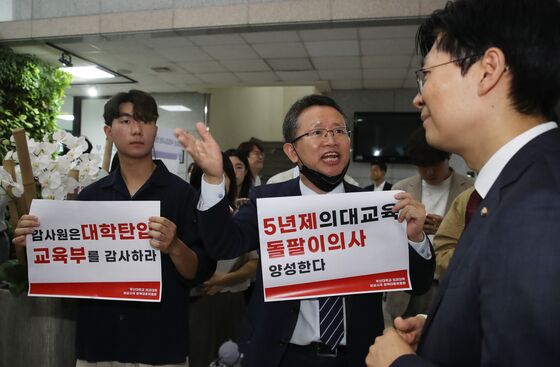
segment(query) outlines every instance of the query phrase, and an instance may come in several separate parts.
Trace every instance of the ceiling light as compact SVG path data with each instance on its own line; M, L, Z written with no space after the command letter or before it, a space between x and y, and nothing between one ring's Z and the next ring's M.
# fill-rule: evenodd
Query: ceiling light
M73 65L72 61L72 57L70 54L63 52L58 60L60 62L65 66L68 67L72 67Z
M87 89L87 92L90 97L96 97L98 94L97 88L93 86Z
M159 107L164 110L173 112L186 111L192 111L191 109L183 105L160 105Z
M114 78L114 75L103 70L99 69L95 66L84 66L80 67L70 67L62 68L60 69L71 74L75 77L81 79L88 80L99 79Z
M74 116L70 114L59 114L61 115L57 115L57 118L61 120L68 121L72 121L74 120Z

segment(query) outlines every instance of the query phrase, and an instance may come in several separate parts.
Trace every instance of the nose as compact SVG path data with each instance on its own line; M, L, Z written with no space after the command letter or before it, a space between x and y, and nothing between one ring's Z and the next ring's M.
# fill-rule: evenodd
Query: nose
M335 134L334 130L331 130L327 129L324 136L323 137L323 141L328 144L334 144L336 143Z
M426 173L428 177L430 177L434 175L435 173L435 169L431 167L429 167L428 169L427 167Z
M422 109L424 105L424 103L422 95L419 93L417 93L412 102L414 106L418 109Z
M131 123L131 130L132 134L136 135L137 134L141 134L142 132L142 122L134 120L132 120Z

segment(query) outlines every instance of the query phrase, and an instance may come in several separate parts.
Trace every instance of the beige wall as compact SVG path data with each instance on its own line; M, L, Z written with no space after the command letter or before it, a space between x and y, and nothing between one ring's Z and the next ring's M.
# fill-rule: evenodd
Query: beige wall
M236 88L227 88L213 89L209 91L211 97L209 107L209 125L213 135L223 150L236 147L241 142L254 137L264 141L283 141L281 127L284 116L291 105L298 99L308 94L317 93L315 87L238 87Z

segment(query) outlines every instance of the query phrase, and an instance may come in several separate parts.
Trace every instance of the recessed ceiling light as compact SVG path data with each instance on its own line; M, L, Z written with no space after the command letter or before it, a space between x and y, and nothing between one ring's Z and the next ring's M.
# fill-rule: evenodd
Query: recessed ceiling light
M80 67L65 67L59 68L62 70L71 74L75 77L81 79L87 80L112 78L116 77L112 74L100 69L95 66L82 66Z
M159 107L164 110L173 112L188 111L192 111L191 109L183 105L160 105Z
M61 120L68 121L73 121L74 119L74 115L68 114L59 114L61 115L57 115L57 118Z
M90 97L96 97L98 95L98 91L96 87L92 86L87 89L87 92Z

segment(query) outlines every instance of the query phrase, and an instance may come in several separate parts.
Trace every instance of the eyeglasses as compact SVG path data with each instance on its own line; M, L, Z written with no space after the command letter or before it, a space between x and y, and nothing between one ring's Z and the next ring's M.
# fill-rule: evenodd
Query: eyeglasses
M323 128L317 129L312 130L297 137L290 142L293 144L298 140L304 137L308 137L312 139L317 140L328 137L331 132L333 137L333 138L348 137L351 131L344 127L339 127L332 129L327 129Z
M428 71L434 68L442 66L453 63L457 63L473 57L479 57L483 55L481 54L475 54L473 55L468 56L461 58L455 59L444 63L420 69L415 71L419 94L422 94L423 89L426 79L426 75L427 75L426 71Z

